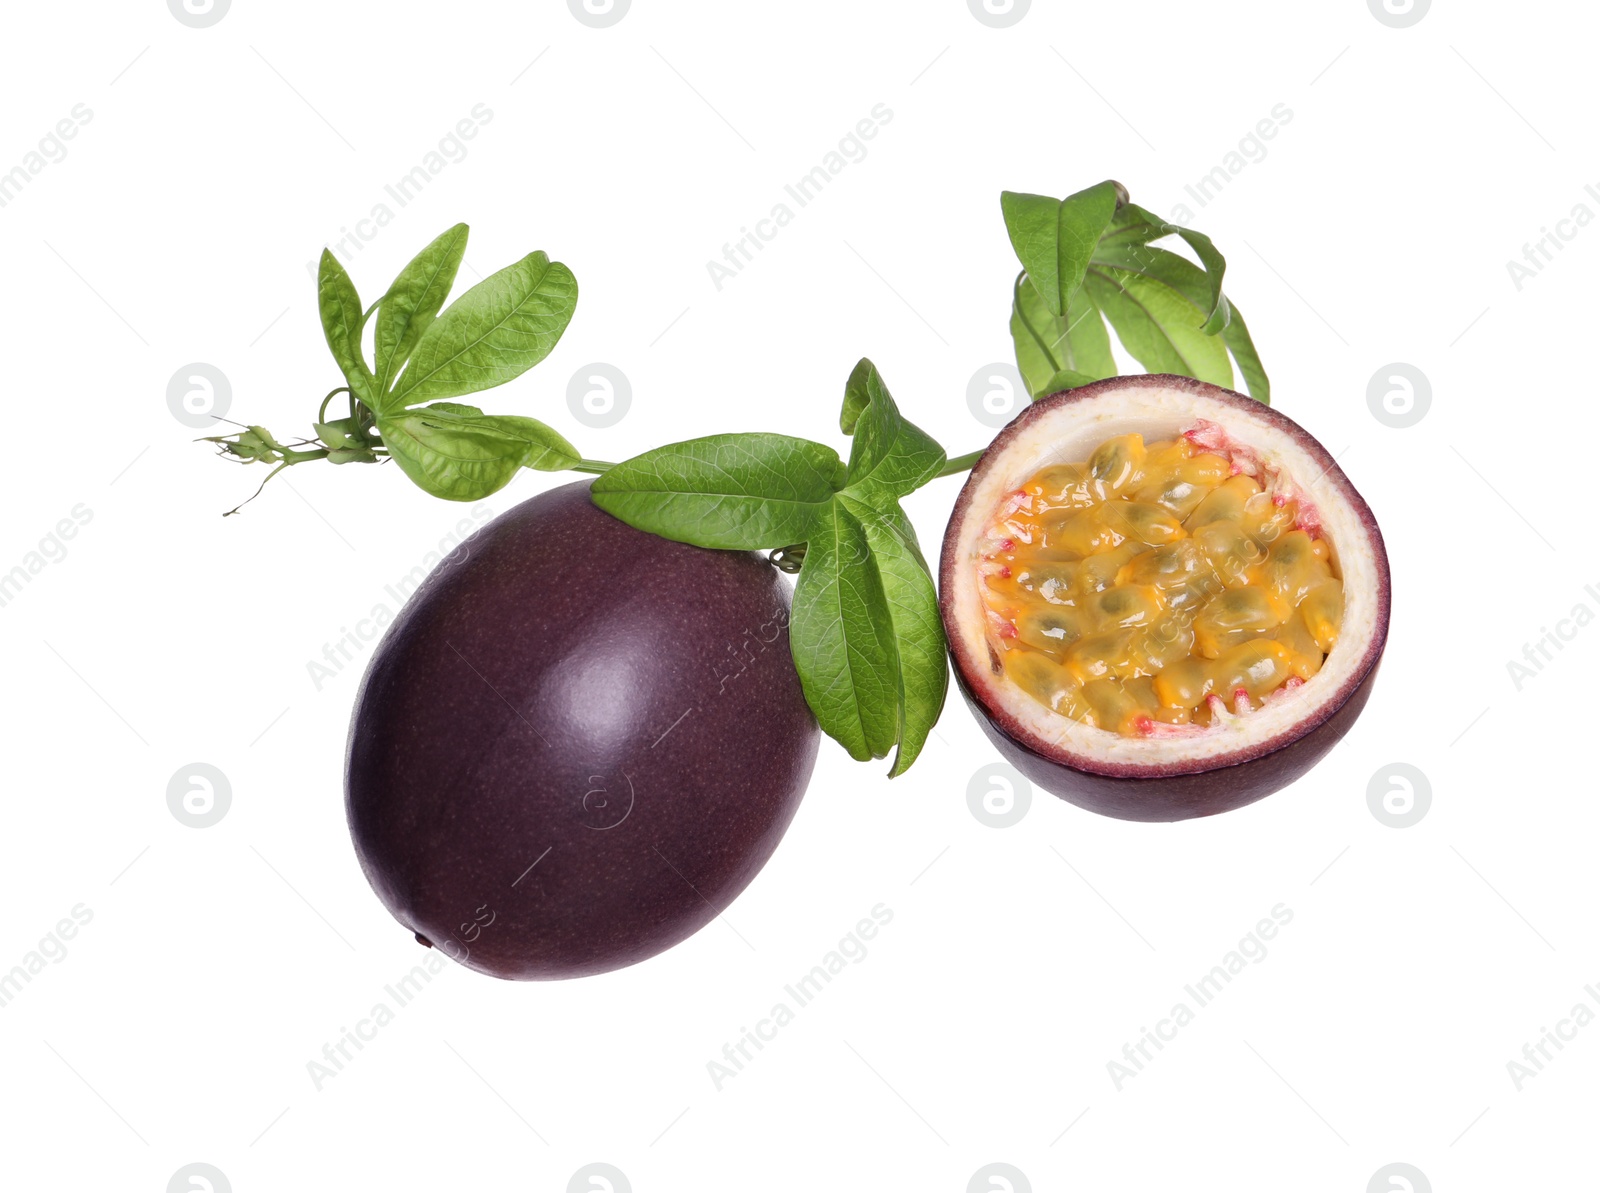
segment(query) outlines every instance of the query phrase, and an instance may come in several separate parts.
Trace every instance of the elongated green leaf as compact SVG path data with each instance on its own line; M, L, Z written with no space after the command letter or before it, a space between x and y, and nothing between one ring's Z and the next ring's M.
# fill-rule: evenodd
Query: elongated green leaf
M1266 404L1270 404L1270 383L1242 315L1237 306L1231 306L1230 322L1222 333L1222 338L1232 354L1247 385L1250 396Z
M864 396L865 402L853 422L854 437L846 477L847 491L873 507L887 505L920 487L939 472L946 460L943 448L927 434L903 418L872 362L864 358L852 373L846 394L846 411Z
M1039 291L1048 310L1058 315L1065 311L1061 299L1059 247L1061 201L1051 197L1003 191L1001 195L1002 213L1013 248L1029 279Z
M1208 236L1188 229L1179 229L1179 235L1195 252L1203 265L1209 289L1207 302L1199 305L1208 314L1201 330L1207 335L1217 335L1228 325L1231 313L1229 300L1222 290L1223 277L1226 269L1225 259Z
M1130 203L1118 211L1096 254L1096 260L1106 257L1112 264L1118 264L1121 257L1138 255L1139 247L1167 235L1176 234L1185 241L1200 259L1206 282L1206 296L1203 300L1192 294L1188 295L1204 313L1203 329L1207 334L1216 335L1228 324L1229 302L1223 292L1223 280L1226 269L1226 260L1208 236L1182 226L1165 222L1146 210Z
M1109 180L1059 200L1037 195L1002 192L1001 202L1008 233L1018 257L1049 311L1058 317L1065 314L1072 294L1080 287L1087 264L1115 212L1119 196L1118 184Z
M671 539L707 547L737 549L770 549L803 542L825 520L835 491L843 480L843 465L834 449L806 440L774 434L755 433L719 435L661 447L614 466L594 482L591 499L603 509L631 525Z
M1101 379L1070 370L1063 370L1050 378L1045 382L1038 393L1034 396L1034 400L1057 393L1087 385Z
M457 396L496 386L514 379L548 355L569 323L577 300L577 283L570 270L537 251L471 288L427 326L385 406L389 410L433 399Z
M387 393L397 374L427 328L441 309L455 280L468 240L468 225L460 223L443 233L414 257L395 279L380 303L375 332L375 374L380 392Z
M1105 267L1144 276L1179 293L1194 306L1198 317L1209 294L1209 281L1203 270L1185 258L1167 249L1151 245L1104 246L1097 254L1092 268Z
M1130 202L1123 205L1116 213L1101 239L1099 248L1108 249L1143 244L1184 231L1183 226L1165 221L1142 207Z
M1207 274L1185 258L1155 245L1125 246L1103 246L1097 256L1097 263L1119 264L1121 268L1141 274L1180 293L1200 310L1210 298L1210 280ZM1228 302L1229 323L1222 330L1220 338L1232 354L1251 396L1265 403L1270 403L1270 383L1251 339L1247 326L1237 307Z
M1052 315L1035 289L1023 278L1015 285L1011 329L1019 371L1031 396L1036 398L1052 391L1052 379L1067 371L1093 379L1115 376L1117 371L1103 317L1081 288L1070 299L1064 318Z
M865 530L841 502L830 501L826 517L813 528L794 595L789 642L805 696L824 731L841 743L856 760L885 757L899 735L899 694L893 624Z
M363 310L357 290L343 266L331 252L325 249L319 263L318 286L318 306L326 341L349 387L358 399L371 406L375 391L374 379L361 354L361 331L363 324Z
M875 367L868 358L862 358L856 365L847 381L845 393L841 408L840 427L844 434L853 435L860 416L872 400L874 387L881 388L882 383Z
M1103 316L1080 286L1069 303L1066 316L1054 325L1060 334L1056 342L1062 368L1098 379L1117 375L1118 369L1111 350L1110 339Z
M858 759L881 757L900 743L892 775L902 774L914 762L943 706L947 685L944 638L933 580L898 500L936 475L946 461L942 447L902 417L876 368L864 358L848 378L840 425L855 435L848 467L831 448L804 440L763 434L726 435L669 445L610 468L591 487L596 505L641 530L706 547L740 549L806 546L792 606L791 648L808 703L823 728Z
M845 493L837 500L863 527L884 596L895 643L899 714L898 749L890 777L901 775L915 762L942 710L948 687L945 638L934 583L909 520L897 506L880 511L858 504Z
M1227 387L1232 385L1232 371L1225 342L1199 330L1196 305L1176 290L1144 274L1097 264L1086 274L1085 287L1094 303L1103 311L1126 349L1147 371L1184 374Z
M433 495L456 501L478 500L502 488L520 468L562 470L580 462L576 449L554 430L528 417L486 415L476 407L452 402L443 402L377 417L377 428L392 458L417 485Z

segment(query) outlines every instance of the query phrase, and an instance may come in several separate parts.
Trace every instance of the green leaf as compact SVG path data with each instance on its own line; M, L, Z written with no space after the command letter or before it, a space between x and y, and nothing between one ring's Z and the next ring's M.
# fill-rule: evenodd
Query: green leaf
M1011 329L1019 372L1033 397L1117 373L1105 324L1108 319L1127 351L1147 370L1174 372L1231 387L1234 361L1252 397L1268 403L1271 386L1244 321L1223 290L1227 261L1207 235L1166 221L1129 201L1116 183L1105 182L1057 202L1040 196L1003 192L1002 205L1009 235L1025 270L1014 288ZM1172 234L1181 238L1199 259L1199 265L1150 243ZM1098 229L1082 268L1078 268L1085 230Z
M1118 184L1108 180L1060 200L1036 195L1002 192L1001 202L1008 233L1018 257L1051 314L1064 316L1071 296L1082 283L1084 272L1102 235L1115 212L1120 194Z
M1065 308L1060 299L1059 264L1060 201L1046 196L1003 191L1001 195L1002 213L1013 248L1027 275L1039 290L1049 310L1060 315Z
M1060 392L1080 387L1102 379L1070 370L1064 370L1050 377L1034 396L1034 400Z
M841 743L856 761L885 757L899 735L899 697L893 623L864 528L841 502L830 501L826 515L812 530L794 595L790 632L791 649L806 699L824 731Z
M854 436L846 477L847 491L869 505L882 508L926 483L942 469L946 459L942 446L902 416L873 364L864 357L853 372L846 390L845 404L847 413L855 402L865 399L852 421Z
M1205 334L1216 335L1228 325L1231 315L1230 302L1222 290L1222 282L1226 267L1226 261L1208 236L1186 229L1179 229L1179 235L1197 255L1202 263L1209 286L1208 301L1199 305L1206 313L1206 320L1201 329Z
M392 393L384 399L386 411L434 399L458 396L507 383L547 357L571 320L577 297L577 282L568 268L537 251L472 287L426 327Z
M934 583L910 522L898 507L880 511L867 508L842 493L837 500L863 527L884 597L895 644L898 687L898 751L889 778L905 773L919 755L944 705L948 684L945 637Z
M326 423L316 422L312 424L318 439L330 449L338 450L363 446L355 434L355 421L347 418Z
M476 407L452 402L444 402L377 417L377 428L391 457L418 486L438 497L460 501L478 500L502 488L521 467L553 471L569 468L581 460L575 448L551 428L529 417L486 415Z
M882 383L875 367L868 358L862 358L856 365L847 381L840 417L840 429L846 435L853 435L860 416L872 399L872 386L882 387Z
M1103 316L1081 288L1071 296L1064 318L1052 315L1033 286L1020 276L1015 286L1011 325L1018 368L1030 395L1036 398L1052 391L1051 380L1068 371L1094 380L1118 374Z
M1194 318L1198 320L1211 294L1211 282L1207 273L1176 253L1151 245L1103 246L1090 270L1096 270L1102 263L1117 264L1131 272L1137 272L1179 293L1195 306ZM1251 396L1266 404L1270 403L1270 384L1241 313L1231 302L1227 302L1229 321L1221 332L1220 339L1233 356Z
M891 777L905 772L917 758L943 706L948 684L944 637L933 579L898 499L938 475L946 460L942 447L902 416L874 365L863 358L847 381L840 425L855 436L848 467L832 449L809 441L765 434L725 435L670 445L609 468L591 487L596 505L638 529L709 548L770 549L804 543L805 551L794 596L790 636L792 654L809 705L824 730L859 760L884 756L899 742Z
M1236 306L1231 306L1231 316L1229 324L1222 332L1222 338L1232 354L1247 385L1250 396L1266 404L1270 404L1270 383L1242 315Z
M834 493L843 480L843 465L833 448L806 440L771 433L723 434L661 447L612 467L592 484L592 499L601 508L633 526L678 541L706 547L736 549L767 549L804 542L827 515Z
M380 392L387 393L396 376L443 305L455 280L468 240L468 225L460 222L423 249L397 276L380 302L375 337L375 374Z
M320 260L318 279L318 306L326 341L348 385L357 398L371 406L375 392L374 379L361 354L361 331L363 324L363 311L357 290L343 266L331 252L325 249Z
M1225 259L1208 236L1182 226L1162 221L1146 210L1129 203L1118 212L1102 242L1096 258L1117 249L1136 249L1152 240L1171 234L1179 235L1197 255L1203 268L1206 281L1206 294L1203 299L1191 293L1189 297L1201 308L1204 316L1202 330L1211 335L1217 334L1228 324L1230 309L1222 288L1226 265Z
M1199 330L1196 307L1186 296L1146 274L1098 265L1086 275L1085 289L1112 325L1125 348L1147 371L1183 374L1226 387L1232 386L1232 370L1224 342Z

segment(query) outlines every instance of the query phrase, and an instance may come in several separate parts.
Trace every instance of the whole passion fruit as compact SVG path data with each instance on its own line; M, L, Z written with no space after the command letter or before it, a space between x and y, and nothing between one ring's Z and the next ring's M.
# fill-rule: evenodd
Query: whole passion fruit
M687 546L635 530L593 506L586 482L549 491L509 510L451 553L414 595L379 645L358 695L347 748L346 803L356 853L375 891L401 925L471 968L506 979L554 979L596 974L643 960L688 937L723 911L769 859L796 810L815 763L820 736L792 663L788 640L789 589L777 570L757 555Z
M1083 808L1127 820L1169 821L1229 811L1259 799L1297 779L1336 744L1364 706L1387 638L1391 576L1382 537L1369 507L1324 448L1289 418L1248 397L1183 376L1144 375L1113 378L1047 397L1024 411L1000 433L972 470L947 529L941 560L941 610L959 683L991 741L1030 780Z

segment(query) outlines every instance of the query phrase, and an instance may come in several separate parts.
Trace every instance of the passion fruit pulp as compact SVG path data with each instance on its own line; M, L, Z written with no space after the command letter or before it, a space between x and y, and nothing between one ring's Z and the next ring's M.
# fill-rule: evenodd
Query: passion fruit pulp
M686 938L720 914L762 869L795 813L814 766L821 734L804 698L788 645L789 588L777 570L756 554L697 548L638 531L594 507L584 481L541 494L501 515L442 562L403 610L374 654L357 700L347 750L346 807L357 856L376 893L402 926L470 968L511 980L591 975L641 961Z
M1187 377L1145 375L1110 379L1042 399L1007 426L976 464L955 506L941 558L941 607L959 685L989 737L1018 769L1045 789L1093 811L1134 820L1175 820L1227 811L1261 798L1297 779L1338 742L1365 704L1386 641L1391 583L1383 540L1369 507L1321 444L1288 418L1250 398Z

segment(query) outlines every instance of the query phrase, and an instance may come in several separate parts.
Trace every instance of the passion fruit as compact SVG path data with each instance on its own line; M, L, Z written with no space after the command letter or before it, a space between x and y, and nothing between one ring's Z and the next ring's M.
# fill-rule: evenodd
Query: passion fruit
M1369 507L1327 451L1293 420L1251 398L1188 377L1161 375L1115 377L1043 398L1006 426L975 465L957 501L941 552L941 611L959 684L989 738L1022 773L1048 791L1095 812L1130 820L1169 821L1224 812L1261 799L1303 775L1341 739L1368 699L1388 633L1391 579L1383 539Z
M568 979L641 961L688 937L723 911L770 858L799 804L815 762L820 736L789 655L789 587L775 568L754 553L700 549L635 530L593 506L585 481L546 492L507 511L450 554L413 596L379 645L358 693L347 748L346 806L356 853L375 892L401 925L472 969L509 979Z

